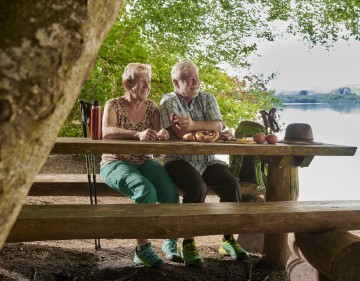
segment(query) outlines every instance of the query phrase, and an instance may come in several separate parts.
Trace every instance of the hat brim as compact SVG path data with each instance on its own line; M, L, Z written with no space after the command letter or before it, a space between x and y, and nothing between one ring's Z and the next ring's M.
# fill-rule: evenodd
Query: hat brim
M309 141L297 140L290 140L282 139L284 140L279 140L278 143L292 144L296 144L313 145L321 145L324 143L320 142Z

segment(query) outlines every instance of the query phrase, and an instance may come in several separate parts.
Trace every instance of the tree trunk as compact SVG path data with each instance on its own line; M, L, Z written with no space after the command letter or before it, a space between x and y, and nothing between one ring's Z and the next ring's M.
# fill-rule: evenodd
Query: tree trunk
M1 248L22 206L23 201L27 195L35 176L43 165L54 143L60 128L74 104L96 60L99 47L115 19L123 0L37 0L7 1L1 0L0 5L0 32L1 36L0 47L0 230L0 248Z

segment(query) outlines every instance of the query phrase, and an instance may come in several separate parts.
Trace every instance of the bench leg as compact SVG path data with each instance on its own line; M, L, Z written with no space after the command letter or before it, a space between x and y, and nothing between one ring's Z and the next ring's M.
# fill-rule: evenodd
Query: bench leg
M270 159L268 167L268 173L267 186L265 196L265 201L269 202L280 201L297 201L299 188L298 177L298 169L294 162L293 156L286 156L286 157ZM263 251L265 256L264 261L269 264L277 266L285 267L288 259L290 256L290 252L287 241L288 235L286 234L264 234L264 246Z

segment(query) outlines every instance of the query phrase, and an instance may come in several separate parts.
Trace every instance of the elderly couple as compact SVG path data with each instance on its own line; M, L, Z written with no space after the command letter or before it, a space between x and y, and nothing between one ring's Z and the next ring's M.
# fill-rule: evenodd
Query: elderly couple
M158 108L155 102L147 99L151 88L151 65L131 63L125 67L122 79L126 95L106 101L103 118L103 138L133 139L142 141L155 140L181 139L184 134L192 131L205 130L216 130L221 131L223 125L222 118L216 99L211 94L200 92L199 88L200 84L197 65L190 61L181 61L174 65L171 73L174 92L164 95ZM100 172L102 178L107 185L128 197L136 203L178 203L179 199L174 182L184 191L183 203L204 203L207 192L207 185L211 186L219 197L221 202L241 202L240 186L238 180L232 175L228 166L211 155L166 155L164 159L164 167L154 159L152 155L121 155L103 154L101 163ZM203 266L203 261L195 245L194 237L184 237L182 244L181 255L177 247L178 239L166 239L162 247L167 259L176 262L185 263L186 266ZM146 239L138 239L135 251L134 262L149 267L157 267L163 264L163 260L154 251L150 242ZM248 254L238 243L232 234L225 234L221 240L219 252L239 260L247 259ZM170 120L172 114L176 114L176 120Z

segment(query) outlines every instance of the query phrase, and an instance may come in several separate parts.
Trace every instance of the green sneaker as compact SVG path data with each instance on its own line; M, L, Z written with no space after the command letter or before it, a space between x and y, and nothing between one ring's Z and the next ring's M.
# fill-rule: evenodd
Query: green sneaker
M228 240L226 240L222 239L221 242L219 250L219 253L225 255L229 255L233 258L237 260L243 260L248 258L248 254L247 251L244 250L234 238L232 234Z
M201 266L203 265L203 261L201 257L198 252L197 248L194 241L191 242L183 244L182 252L182 256L184 260L186 266Z
M177 244L178 239L166 239L162 247L162 251L166 254L166 258L171 261L181 263L185 262L184 261L184 260L178 251Z
M153 268L161 266L163 264L163 260L153 251L151 243L150 242L146 244L141 246L139 252L136 247L134 261L137 264L141 264L145 266L146 267L151 267Z

